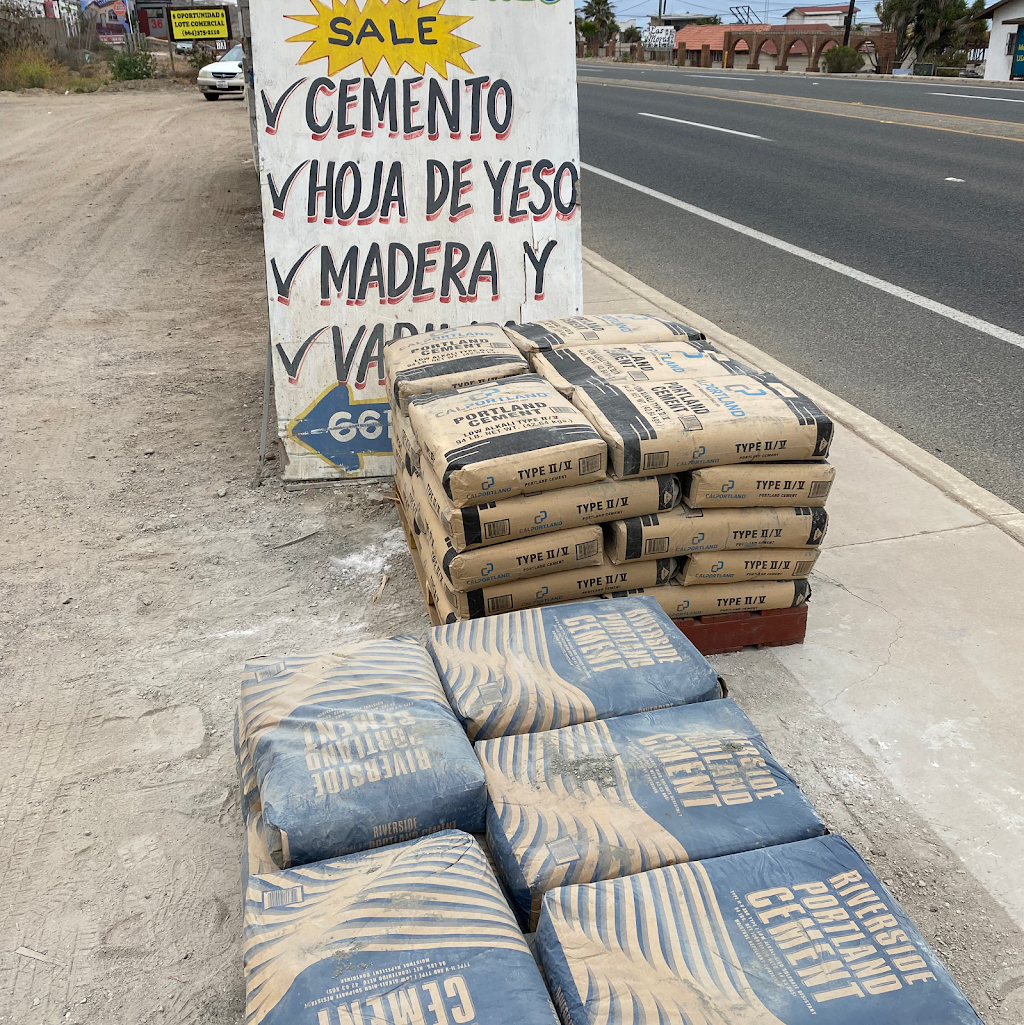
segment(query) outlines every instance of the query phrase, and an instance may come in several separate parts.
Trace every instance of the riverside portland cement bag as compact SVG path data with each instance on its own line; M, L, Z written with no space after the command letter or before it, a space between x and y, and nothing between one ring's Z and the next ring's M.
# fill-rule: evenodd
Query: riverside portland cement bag
M740 612L756 612L793 607L805 604L811 596L811 586L805 578L785 581L750 581L739 583L684 585L674 580L663 586L645 588L638 592L627 590L607 593L606 598L616 598L635 593L642 593L654 598L671 618L684 618Z
M554 890L545 896L535 944L564 1025L662 1025L666 1022L729 1025L981 1025L981 1019L897 902L847 841L835 834L603 882Z
M768 373L744 376L697 378L666 382L606 384L596 381L575 389L573 399L609 445L612 474L620 479L689 469L702 466L743 462L788 461L827 456L833 430L832 421L809 400Z
M267 827L262 815L256 774L248 755L247 747L243 740L242 714L240 705L236 712L233 734L234 746L238 774L242 823L242 839L240 863L243 905L249 876L259 874L273 872L279 869L272 857Z
M506 326L504 331L520 350L529 354L546 351L565 346L615 345L631 345L672 341L703 342L706 338L703 334L678 322L646 315L626 314L612 315L574 316Z
M604 562L602 527L598 525L571 528L535 537L524 538L481 549L460 552L455 549L427 500L421 497L418 504L419 523L439 553L439 564L447 583L452 589L464 591L551 573L573 571L600 565ZM421 491L422 487L418 478L414 486Z
M822 834L826 828L799 787L771 755L755 727L731 699L721 699L575 725L558 730L478 741L474 746L486 773L488 791L487 840L511 894L519 922L535 927L543 893L556 887L618 877L667 865L794 841Z
M596 482L605 478L607 446L586 418L540 376L530 374L487 385L413 398L409 405L410 419L421 450L421 459L430 463L452 505L460 508L519 495Z
M614 384L620 383L676 380L690 376L711 377L733 375L750 375L756 371L722 354L708 343L696 341L626 346L598 346L564 347L536 354L530 359L534 369L548 380L564 395L571 398L576 388L596 380Z
M736 508L700 510L683 505L664 513L633 517L605 524L605 547L609 558L614 563L690 554L705 551L725 551L766 547L795 548L813 548L821 544L827 529L828 517L824 508Z
M710 467L687 472L682 475L684 499L691 508L750 507L783 507L787 506L820 507L825 505L835 476L835 467L825 462L805 462L801 463L774 463L770 465L737 465Z
M813 569L820 553L816 550L800 550L772 549L767 551L732 551L696 553L682 559L675 579L684 586L718 583L734 583L759 580L790 580L806 578Z
M463 731L448 704L428 653L413 637L396 637L349 644L322 655L254 659L247 663L241 690L243 737L256 774L262 814L272 838L271 849L279 868L381 846L447 828L481 829L486 797L482 773Z
M446 830L429 837L251 879L244 907L243 948L247 1025L426 1025L430 1023L470 1023L481 1025L558 1025L537 964L518 928L480 845L467 833Z
M424 461L421 470L423 493L454 548L459 551L489 546L553 531L599 523L626 515L652 513L670 509L678 504L680 491L678 479L673 474L622 482L607 478L596 483L505 499L500 502L459 508L453 506L436 476Z
M530 372L528 362L498 324L480 324L469 327L457 327L421 335L411 335L391 341L384 350L385 376L389 399L396 410L406 411L409 399L414 396L462 388Z
M658 708L718 698L722 695L717 673L654 601L645 595L604 602L573 603L511 613L432 629L426 643L453 709L472 740L541 731Z

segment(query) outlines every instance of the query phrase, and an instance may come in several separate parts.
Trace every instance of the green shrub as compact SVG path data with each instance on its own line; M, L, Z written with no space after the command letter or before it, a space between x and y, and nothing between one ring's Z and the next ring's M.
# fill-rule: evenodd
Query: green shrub
M46 61L41 59L23 61L14 68L15 75L21 80L24 88L45 88L52 74L52 69Z
M835 46L824 51L821 58L827 72L835 74L858 72L865 64L865 59L858 51L848 46Z
M139 50L134 52L120 52L113 55L109 60L112 81L124 81L146 79L152 78L154 69L154 56L146 51Z

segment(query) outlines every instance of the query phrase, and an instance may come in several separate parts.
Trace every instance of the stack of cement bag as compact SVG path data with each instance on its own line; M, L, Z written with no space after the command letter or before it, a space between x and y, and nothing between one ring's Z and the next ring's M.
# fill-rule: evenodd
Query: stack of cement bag
M640 315L571 318L516 326L478 325L396 340L385 351L386 378L393 411L397 490L414 532L426 583L441 621L455 621L588 597L651 590L673 615L685 617L741 609L770 609L801 604L810 592L806 582L825 528L822 494L834 472L825 463L833 425L811 402L768 374L756 373L711 346L700 333L675 322ZM739 481L752 506L788 503L790 508L745 508L681 503L684 482L707 466L719 471L743 463ZM772 548L765 558L745 550ZM682 585L692 589L684 599L675 593Z
M916 929L848 842L832 835L735 701L724 699L717 674L649 595L531 609L437 627L424 647L408 636L356 643L320 655L254 659L245 669L236 734L248 850L243 860L246 1021L254 1025L429 1025L443 1022L488 1025L661 1025L667 1021L769 1025L940 1022L978 1024L978 1018ZM523 931L536 930L532 956Z

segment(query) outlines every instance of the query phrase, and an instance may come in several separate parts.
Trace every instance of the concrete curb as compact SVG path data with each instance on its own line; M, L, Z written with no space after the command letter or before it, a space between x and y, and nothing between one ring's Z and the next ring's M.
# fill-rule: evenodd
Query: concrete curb
M1024 545L1024 513L983 488L879 421L790 368L753 345L722 329L710 321L659 292L592 251L584 248L583 261L669 315L703 332L709 339L741 360L761 370L775 374L804 393L832 418L962 505L993 524L1020 543Z
M863 81L897 82L915 85L934 85L943 82L980 88L998 88L1024 89L1024 82L1008 80L994 80L938 76L925 76L878 74L873 72L843 73L792 71L780 72L773 68L747 69L702 68L644 61L644 65L651 64L653 70L676 69L691 72L700 72L712 75L723 73L728 75L745 74L752 76L798 77L803 76ZM595 63L600 64L627 63L610 58L587 58L577 58L577 64ZM634 62L630 66L642 67Z

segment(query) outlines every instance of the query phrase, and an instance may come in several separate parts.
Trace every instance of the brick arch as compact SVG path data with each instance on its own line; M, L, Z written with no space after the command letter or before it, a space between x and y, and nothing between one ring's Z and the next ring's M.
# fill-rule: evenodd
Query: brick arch
M801 36L797 36L787 40L782 51L783 59L783 63L787 63L792 47L798 42L802 42L804 45L809 58L812 51L812 45L810 37Z
M739 43L745 42L748 49L748 63L750 59L749 55L753 50L753 44L754 34L741 33L737 34L727 33L730 37L726 51L723 55L723 68L733 68L734 64L736 49Z

